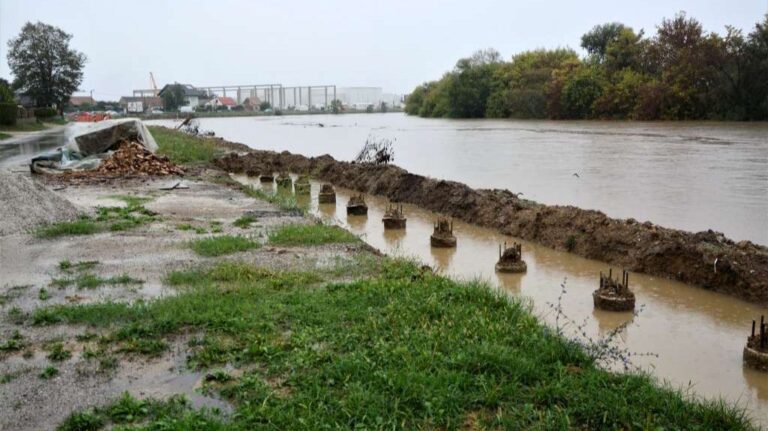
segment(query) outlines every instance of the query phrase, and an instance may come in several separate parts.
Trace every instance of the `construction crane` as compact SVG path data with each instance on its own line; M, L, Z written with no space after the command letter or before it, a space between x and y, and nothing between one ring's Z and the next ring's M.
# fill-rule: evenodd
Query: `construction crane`
M159 93L154 76L153 77L153 72L150 71L149 73L150 81L154 95L154 96L158 96Z

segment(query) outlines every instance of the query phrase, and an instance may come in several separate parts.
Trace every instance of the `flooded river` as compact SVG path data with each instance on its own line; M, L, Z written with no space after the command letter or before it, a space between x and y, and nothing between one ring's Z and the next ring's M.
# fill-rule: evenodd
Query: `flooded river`
M608 271L609 265L506 236L495 231L456 221L453 229L459 245L454 249L431 248L429 240L436 215L412 205L403 205L407 221L407 230L385 231L381 219L388 203L383 197L366 196L369 211L367 216L346 216L346 204L352 192L337 188L337 204L319 205L316 198L321 184L313 182L311 197L299 198L299 202L309 206L311 212L327 221L344 227L361 236L366 242L388 254L414 257L448 275L464 279L481 279L509 294L531 299L535 313L553 325L555 314L550 305L556 303L561 292L561 284L565 281L566 291L562 298L562 307L565 314L576 322L586 322L585 330L588 336L596 340L627 321L634 319L617 343L635 353L652 353L659 356L639 356L632 359L634 364L673 384L709 398L723 397L747 408L760 423L768 425L768 375L742 366L742 352L752 319L768 313L768 309L726 296L669 280L633 273L630 278L630 287L635 291L638 307L645 307L636 318L630 313L617 313L594 310L591 293L597 288L600 271ZM493 269L498 257L498 245L504 242L522 242L524 259L529 267L525 274L498 274ZM274 186L262 186L257 179L235 174L235 180L274 191Z
M395 140L395 164L415 173L462 182L476 188L502 188L524 193L523 197L547 204L561 204L600 210L613 217L649 220L663 226L693 231L715 229L735 240L747 239L768 246L768 123L657 123L424 119L394 113L387 114L329 115L200 119L202 128L215 131L217 136L261 149L286 150L310 156L329 154L340 160L352 160L369 135Z

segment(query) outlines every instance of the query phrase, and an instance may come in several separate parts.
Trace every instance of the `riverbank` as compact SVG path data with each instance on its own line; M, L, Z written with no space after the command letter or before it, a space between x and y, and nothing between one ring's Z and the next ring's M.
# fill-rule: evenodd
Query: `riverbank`
M437 180L410 173L395 166L374 166L337 161L329 156L307 158L301 155L256 150L240 145L244 155L231 154L216 161L217 165L230 172L240 173L283 170L300 173L309 173L322 180L361 192L384 196L392 201L410 203L457 219L498 230L505 234L536 242L554 248L626 268L632 271L665 277L731 295L760 304L768 303L768 249L747 241L735 242L716 232L710 231L694 233L660 227L649 222L640 223L632 219L613 219L598 211L584 210L570 206L548 206L524 199L506 190L476 190L458 182Z
M719 429L751 429L741 412L723 404L693 400L642 375L603 372L578 346L565 341L534 318L525 304L497 295L483 284L452 281L412 262L382 257L342 230L320 225L297 213L290 196L274 204L254 197L273 199L232 183L224 172L205 167L219 153L220 140L200 140L166 130L154 135L163 153L189 167L181 188L161 190L178 179L71 185L58 193L92 214L93 229L78 230L84 223L0 238L3 267L3 307L8 316L0 322L2 394L2 426L14 429L40 429L62 424L62 429L98 429L112 424L217 429L268 427L279 429L356 428L534 428L571 427L597 429L648 427ZM122 207L105 212L114 218L98 219L99 207ZM183 401L174 394L185 394L189 401Z

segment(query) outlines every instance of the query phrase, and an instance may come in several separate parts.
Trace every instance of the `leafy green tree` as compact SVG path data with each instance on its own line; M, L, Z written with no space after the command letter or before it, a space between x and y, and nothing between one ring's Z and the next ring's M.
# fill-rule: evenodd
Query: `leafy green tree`
M406 100L405 110L408 115L419 115L423 105L425 97L427 93L427 84L426 83L416 87L407 97Z
M271 109L272 106L271 105L268 101L264 101L260 103L259 108L261 112Z
M754 120L768 120L768 114L768 72L768 13L762 22L757 24L754 29L748 36L745 48L747 58L744 67L744 75L745 94L749 96L744 102L745 106L745 119Z
M614 22L595 26L588 32L581 37L581 46L594 58L601 63L605 58L609 45L617 40L621 34L627 27L620 23Z
M574 73L570 74L563 87L563 107L566 117L572 119L583 119L590 118L593 113L593 104L601 97L603 90L603 84L599 69L595 67L585 66L574 69Z
M571 49L557 49L555 50L538 50L526 52L513 56L511 62L500 66L495 75L493 92L488 103L487 115L491 117L539 118L547 118L547 87L552 78L553 71L565 65L579 62L578 55Z
M614 39L610 41L606 48L604 61L606 69L610 72L615 72L626 68L630 68L634 70L642 70L644 54L648 44L643 41L643 32L635 34L634 30L628 27L624 27Z
M342 111L343 105L342 107L342 103L339 99L335 99L331 101L330 107L333 114L338 114Z
M171 112L175 111L179 109L179 107L184 106L184 87L180 84L170 84L165 89L162 94L163 105L166 112Z
M86 61L85 55L68 47L72 36L60 29L50 25L39 22L34 24L27 22L18 36L8 42L8 64L22 90L34 98L38 107L43 107L55 105L62 111L73 92L77 90L83 78L83 67Z
M459 60L446 88L449 103L448 116L456 118L480 118L485 116L487 101L491 92L493 75L500 63L500 56L497 51L491 49L478 51L470 57Z

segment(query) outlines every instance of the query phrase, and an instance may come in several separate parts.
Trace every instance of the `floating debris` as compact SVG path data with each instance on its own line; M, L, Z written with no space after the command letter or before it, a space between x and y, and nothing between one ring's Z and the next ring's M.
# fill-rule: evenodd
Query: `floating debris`
M309 194L311 190L311 187L308 176L304 175L300 175L295 183L295 189L297 194Z
M292 178L287 174L287 173L284 172L280 173L276 179L277 186L280 188L291 188L293 184Z
M494 269L498 272L509 273L520 273L528 271L526 262L522 260L521 244L515 243L510 247L507 247L506 241L503 246L499 245L499 260L496 264Z
M405 229L407 219L404 217L402 205L394 205L390 204L384 215L382 219L385 229Z
M453 224L451 220L450 223L447 219L440 217L434 226L434 231L430 238L430 242L433 247L449 248L456 247L457 242L456 238L453 234Z
M622 280L612 279L612 270L610 268L607 276L600 272L600 286L593 294L594 305L596 308L608 311L630 311L634 310L635 304L635 296L628 286L629 273L625 270L622 273Z
M752 326L751 335L747 339L747 343L743 351L743 360L746 365L757 370L768 372L768 334L764 317L761 314L760 325L756 333L756 321L752 320Z
M321 204L334 204L336 201L336 194L334 189L332 185L328 184L324 184L321 188L318 197L318 202Z
M349 201L347 205L347 215L367 215L368 208L365 202L362 194L350 197Z

